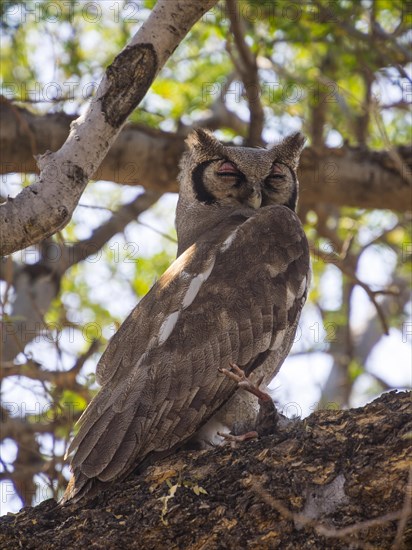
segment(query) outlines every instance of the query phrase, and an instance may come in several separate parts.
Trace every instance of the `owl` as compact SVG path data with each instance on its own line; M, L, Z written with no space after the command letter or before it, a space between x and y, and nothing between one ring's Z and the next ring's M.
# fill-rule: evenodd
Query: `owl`
M268 382L276 374L291 348L300 314L307 295L310 271L308 243L295 211L298 192L297 167L304 140L301 134L292 135L270 149L225 146L206 130L196 130L187 138L188 149L181 161L179 198L176 213L178 257L134 309L111 340L98 365L96 375L101 388L79 420L79 429L68 449L73 475L62 501L77 500L107 484L123 479L134 470L141 470L157 459L168 455L193 440L211 441L222 426L231 430L238 420L245 424L255 415L256 408L233 380L221 372L235 363L247 376L263 377Z

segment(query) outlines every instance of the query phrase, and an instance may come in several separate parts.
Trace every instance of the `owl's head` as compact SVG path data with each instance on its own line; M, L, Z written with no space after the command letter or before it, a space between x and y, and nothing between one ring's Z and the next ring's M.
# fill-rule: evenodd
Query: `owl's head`
M297 168L305 140L304 136L298 132L287 137L269 149L228 146L221 143L207 130L197 129L187 138L188 152L182 157L180 179L180 194L193 201L208 205L213 205L257 208L264 206L277 204L286 206L292 210L296 209L298 191Z
M283 205L293 210L297 209L298 183L296 172L300 156L305 140L302 134L295 133L269 149L241 147L225 145L216 139L210 131L197 129L187 139L188 151L182 156L179 179L180 189L176 213L176 228L178 239L178 256L201 236L237 210L247 210L246 215L250 215L250 210L271 205Z

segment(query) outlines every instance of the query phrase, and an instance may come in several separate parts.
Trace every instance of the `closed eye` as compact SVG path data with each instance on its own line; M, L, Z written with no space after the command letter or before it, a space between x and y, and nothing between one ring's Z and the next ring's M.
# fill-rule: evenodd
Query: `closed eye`
M232 162L228 161L224 161L220 166L217 171L218 176L228 177L226 176L233 177L239 177L243 176L243 175Z
M265 180L265 186L274 190L283 188L284 186L282 184L285 179L285 175L283 174L276 174L274 175L269 175Z
M268 175L267 179L277 180L281 180L285 178L286 176L284 172L279 164L276 163L272 166L270 174Z

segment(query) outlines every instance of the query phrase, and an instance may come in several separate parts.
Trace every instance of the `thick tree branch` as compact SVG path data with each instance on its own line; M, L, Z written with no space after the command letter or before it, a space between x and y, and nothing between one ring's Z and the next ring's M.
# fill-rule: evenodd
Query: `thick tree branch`
M368 151L364 149L345 146L337 149L327 148L314 152L310 147L303 151L299 174L301 189L300 202L302 206L323 202L338 206L351 206L363 208L391 209L395 211L404 212L410 209L412 189L407 180L412 172L412 157L410 147L401 147L396 150L402 159L405 167L401 173L388 151ZM180 134L174 134L148 128L142 125L133 124L125 127L118 137L93 177L99 179L130 185L141 185L148 189L161 192L177 192L178 161L184 150L185 131ZM19 127L8 107L0 104L3 110L0 144L3 153L0 173L4 174L16 172L31 173L36 172L36 166L30 152L28 138L23 130L19 133ZM61 114L39 116L19 108L19 114L25 118L36 141L36 152L59 148L67 135L72 117Z
M325 203L337 206L352 206L362 208L391 209L395 211L404 212L410 209L412 190L411 184L407 181L412 164L412 159L409 147L399 147L397 151L404 161L405 168L403 172L399 172L397 166L387 151L368 151L361 148L345 147L341 148L325 148L320 152L307 148L303 153L299 172L301 185L301 199L303 203L314 204Z
M68 223L85 187L107 153L130 114L141 101L158 73L194 24L218 0L158 0L149 17L129 43L108 68L97 91L86 112L72 123L69 136L60 150L55 153L48 151L36 160L42 173L34 184L22 190L17 197L0 206L0 233L2 240L0 251L3 256L40 241L56 232Z
M278 429L274 434L236 447L218 447L210 451L182 451L132 476L124 482L115 484L88 501L62 507L49 500L34 508L27 508L15 515L0 518L0 548L38 548L93 547L167 548L171 550L185 548L215 550L223 548L326 548L334 550L408 548L412 540L410 513L410 445L408 434L412 428L410 418L410 394L391 392L364 407L347 411L333 410L319 411L304 420L297 419Z

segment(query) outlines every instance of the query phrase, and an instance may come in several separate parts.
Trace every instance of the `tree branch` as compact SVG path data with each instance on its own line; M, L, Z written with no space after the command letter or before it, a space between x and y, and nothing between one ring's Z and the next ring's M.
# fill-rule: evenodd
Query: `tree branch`
M90 237L71 246L51 242L53 247L59 247L58 251L53 250L53 254L47 254L47 247L43 258L34 264L28 264L23 267L19 266L12 274L11 281L16 293L16 299L13 304L9 319L4 319L0 329L0 335L3 346L1 351L2 361L11 361L18 353L23 351L27 343L38 337L47 328L42 317L48 310L52 301L57 295L59 291L61 278L67 269L91 255L96 254L113 235L122 231L128 223L137 219L139 215L159 199L159 193L150 191L140 195L129 203L119 208L108 221L97 228Z
M404 170L399 174L398 165L387 151L372 151L347 146L340 148L326 148L315 152L310 146L303 151L299 171L299 177L301 186L300 201L301 206L316 204L320 201L337 206L353 206L363 208L391 209L395 211L404 212L410 210L412 187L406 180L412 172L412 155L408 146L399 147L395 150L403 160ZM175 134L153 129L137 124L130 124L123 129L100 166L92 178L130 185L142 185L148 190L163 192L177 192L178 163L184 150L185 131ZM28 139L8 110L8 106L0 103L2 126L0 144L3 159L0 165L0 173L4 174L17 172L32 173L36 171L36 165L29 153ZM18 107L20 115L25 117L35 138L37 152L60 147L68 133L73 117L63 114L35 115L24 109Z
M86 352L79 356L74 366L67 370L62 371L58 370L50 370L42 368L41 364L35 361L31 360L24 364L15 364L11 361L1 363L0 381L11 376L23 376L33 380L52 383L60 390L71 390L82 396L87 400L90 398L89 391L84 384L78 383L76 378L84 364L98 349L100 344L99 340L93 340Z
M250 114L250 120L247 143L248 146L254 146L263 145L262 134L264 123L264 111L260 100L261 90L256 57L251 52L245 40L246 31L244 22L241 16L237 0L226 0L230 21L230 28L233 35L238 55L238 57L233 54L229 40L227 43L227 49L240 76L245 86L245 94L247 98Z
M246 541L249 548L314 548L347 549L408 548L411 542L410 469L410 392L391 392L364 407L351 410L319 410L303 420L297 418L283 426L278 425L274 434L234 449L228 446L205 451L182 451L130 476L128 480L116 483L83 502L60 507L51 499L34 508L26 508L18 514L0 518L0 544L4 548L33 547L33 541L40 541L43 548L122 547L137 539L141 548L239 548Z
M102 248L115 234L120 232L132 221L137 221L138 216L153 205L160 198L161 194L154 191L149 191L139 195L131 202L122 206L109 220L95 229L89 238L78 242L72 246L66 246L63 250L65 261L60 262L59 266L59 270L63 270L62 274L73 265L82 261Z
M54 153L48 151L36 160L42 173L34 184L22 190L17 197L0 206L0 234L2 238L0 253L6 255L40 241L64 227L70 220L73 212L88 182L109 150L130 114L140 102L160 70L194 24L218 0L158 0L148 19L141 27L125 49L119 54L108 68L97 91L86 112L72 123L69 136L60 150Z

